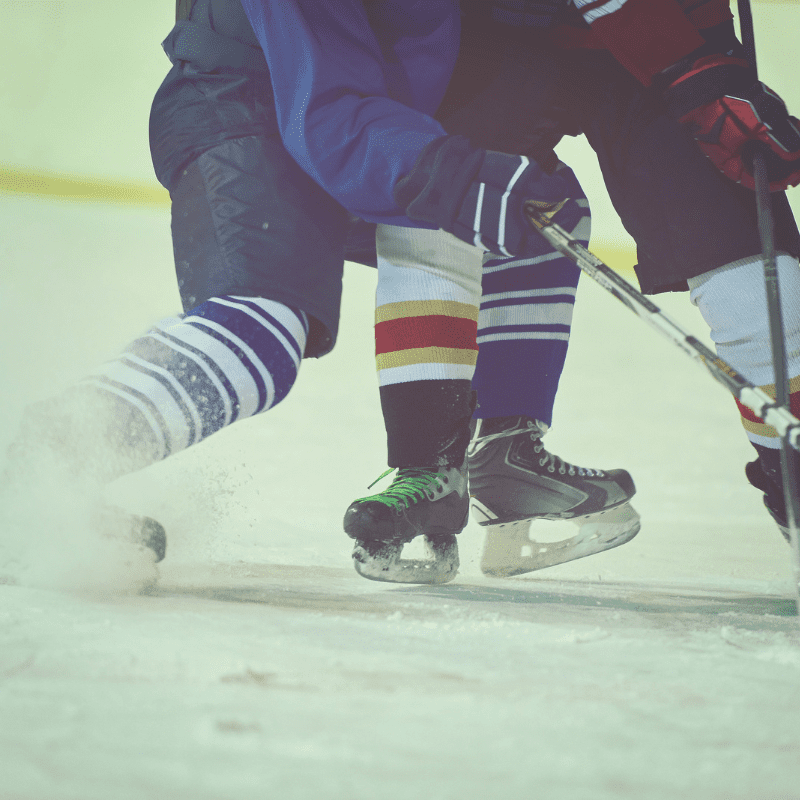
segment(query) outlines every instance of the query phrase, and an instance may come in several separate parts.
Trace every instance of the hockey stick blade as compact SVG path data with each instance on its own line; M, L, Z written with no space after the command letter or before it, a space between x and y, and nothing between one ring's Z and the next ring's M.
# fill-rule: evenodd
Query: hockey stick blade
M352 555L356 571L364 578L382 582L409 584L441 584L449 582L455 578L460 563L456 538L452 533L435 537L422 536L428 557L424 559L402 559L403 544L368 545L357 542Z
M761 389L753 384L693 336L683 329L652 302L557 224L550 221L533 205L525 203L525 211L533 227L550 243L553 248L572 260L580 269L613 295L632 311L698 363L742 403L773 428L796 450L800 450L800 421Z

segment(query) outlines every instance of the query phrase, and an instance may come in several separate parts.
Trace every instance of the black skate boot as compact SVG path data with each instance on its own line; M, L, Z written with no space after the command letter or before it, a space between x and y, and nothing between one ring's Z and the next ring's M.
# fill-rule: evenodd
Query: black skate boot
M467 471L465 462L461 468L400 468L391 485L381 493L356 500L347 509L344 519L344 531L356 541L353 557L357 572L365 578L389 582L434 584L448 582L455 577L459 564L456 536L467 524L469 507ZM401 559L402 546L422 534L430 559Z
M93 515L92 524L103 536L132 543L141 550L151 550L155 557L154 562L159 563L165 558L167 545L165 529L159 522L149 517L132 514L113 506L103 505L97 507Z
M776 523L780 532L787 542L791 545L791 537L788 525L782 475L780 450L769 448L753 444L759 455L756 460L747 464L745 468L746 477L751 484L764 493L763 498L764 505ZM796 460L795 473L800 475L800 458L794 450L792 455Z
M634 537L640 528L639 516L628 503L636 490L630 474L620 469L602 470L577 467L548 452L541 439L548 426L523 416L478 420L478 426L468 451L472 515L479 525L487 527L487 538L481 564L484 574L500 577L521 574L590 555L621 545ZM536 542L529 537L531 523L536 520L570 520L579 526L579 533L557 542Z

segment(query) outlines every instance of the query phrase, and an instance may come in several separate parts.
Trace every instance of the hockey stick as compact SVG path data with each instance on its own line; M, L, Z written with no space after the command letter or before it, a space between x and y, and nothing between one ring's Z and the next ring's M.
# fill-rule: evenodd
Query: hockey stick
M636 314L669 339L688 355L703 366L715 379L729 390L738 400L780 433L794 449L800 450L800 421L762 390L750 382L696 338L684 330L657 306L598 258L562 228L549 220L545 212L531 203L527 203L525 210L531 222L555 249L569 258L582 270Z
M790 409L790 391L782 311L775 253L774 218L765 155L758 149L753 155L753 167L758 225L764 263L764 275L770 331L770 339L775 380L775 402L786 409ZM781 436L781 467L787 524L794 557L793 563L798 603L798 614L800 614L800 534L797 527L800 516L796 459L791 452L787 437ZM757 79L757 66L754 29L750 0L738 0L739 19L742 42L755 78Z
M529 201L525 206L525 211L531 223L553 247L571 260L583 271L637 315L671 341L694 360L699 363L743 404L778 431L784 443L800 451L800 421L791 414L789 410L752 383L693 336L684 330L660 309L562 228L551 221L548 212ZM800 563L795 559L794 570L796 598L800 615ZM791 544L797 554L797 539L795 535Z

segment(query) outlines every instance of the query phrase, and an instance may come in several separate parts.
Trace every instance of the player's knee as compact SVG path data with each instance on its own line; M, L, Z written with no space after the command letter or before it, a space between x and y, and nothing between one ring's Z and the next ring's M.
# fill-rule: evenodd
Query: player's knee
M481 250L463 242L445 231L382 225L377 225L376 237L379 275L378 302L382 304L402 295L403 300L430 298L450 299L475 305L479 302L482 261Z
M308 321L304 312L277 302L260 298L226 296L212 298L192 309L184 317L164 320L130 345L118 358L107 364L91 379L93 383L140 410L149 422L157 439L166 443L163 456L176 452L198 442L236 420L255 415L275 405L287 395L296 379L308 332Z
M712 338L720 355L757 385L774 384L770 339L770 326L762 259L755 256L716 269L689 280L691 302L697 306L709 327ZM784 253L777 256L777 263L789 370L792 376L800 374L800 272L796 259Z
M182 320L179 335L188 343L192 342L205 356L207 366L213 364L238 418L251 416L272 407L286 397L296 378L305 347L309 328L307 316L300 310L269 299L232 296L212 297L188 312Z

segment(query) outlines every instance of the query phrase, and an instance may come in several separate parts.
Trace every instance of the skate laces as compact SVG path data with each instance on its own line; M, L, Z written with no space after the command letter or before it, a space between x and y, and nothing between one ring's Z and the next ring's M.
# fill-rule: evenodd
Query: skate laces
M390 486L381 493L358 499L359 503L371 501L380 502L398 511L416 503L430 495L431 490L435 488L442 490L442 480L447 481L435 470L420 468L400 468ZM389 468L367 487L372 488L375 484L394 471L394 468Z
M568 462L546 450L542 440L543 435L547 432L549 426L535 420L527 419L525 428L517 427L478 437L475 444L481 444L501 438L527 434L534 443L534 451L539 456L538 461L540 467L545 467L550 474L557 472L562 475L586 477L604 477L604 470L581 467Z

